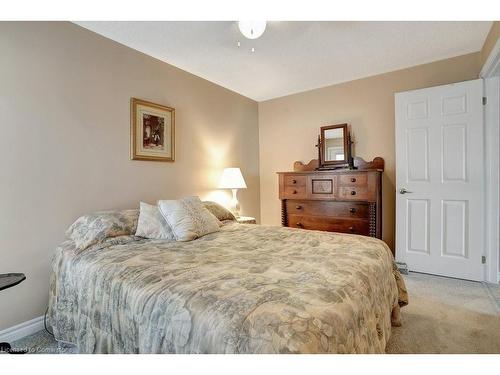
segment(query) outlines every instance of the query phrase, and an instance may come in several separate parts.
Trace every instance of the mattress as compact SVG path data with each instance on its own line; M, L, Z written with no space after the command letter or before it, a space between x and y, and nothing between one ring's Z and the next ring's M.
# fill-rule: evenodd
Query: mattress
M393 256L386 244L378 239L362 236L268 226L232 223L222 227L220 231L189 242L151 240L130 236L110 238L83 251L76 251L73 241L66 241L57 248L53 259L48 319L57 340L74 343L80 353L383 353L391 332L391 324L399 325L400 308L409 302L404 283L394 264Z

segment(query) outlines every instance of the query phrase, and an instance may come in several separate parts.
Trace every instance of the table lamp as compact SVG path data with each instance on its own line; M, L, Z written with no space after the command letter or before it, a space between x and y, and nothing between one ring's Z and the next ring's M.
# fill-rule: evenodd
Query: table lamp
M231 209L233 213L236 217L239 217L240 209L239 203L237 199L237 189L247 188L247 186L241 172L240 168L233 168L225 168L222 174L219 184L219 188L224 189L232 189L232 194Z

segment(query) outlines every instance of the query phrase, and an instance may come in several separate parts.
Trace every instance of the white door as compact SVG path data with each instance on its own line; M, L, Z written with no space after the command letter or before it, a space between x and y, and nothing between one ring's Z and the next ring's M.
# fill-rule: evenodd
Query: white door
M483 107L482 103L483 81L481 79L395 94L396 143L396 260L407 263L409 270L472 280L483 280L483 268L482 261L484 238L484 200Z

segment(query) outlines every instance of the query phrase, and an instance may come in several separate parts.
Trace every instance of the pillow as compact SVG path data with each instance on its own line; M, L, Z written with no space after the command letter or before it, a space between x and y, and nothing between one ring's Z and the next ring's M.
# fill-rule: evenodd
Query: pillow
M175 240L172 230L160 212L157 206L151 205L140 201L140 210L137 227L136 236L152 239L158 239Z
M158 206L161 213L171 228L177 241L189 241L213 232L220 231L219 222L217 218L204 207L201 201L198 197L188 197L178 200L163 200L158 202Z
M108 211L98 212L82 216L75 221L66 232L67 237L74 241L77 250L83 250L110 237L115 237L125 235L133 235L136 231L139 213L137 209L132 210Z
M204 206L204 207L208 209L219 221L223 221L228 220L236 221L236 219L234 215L227 209L221 205L215 202L209 201L204 201L202 202Z

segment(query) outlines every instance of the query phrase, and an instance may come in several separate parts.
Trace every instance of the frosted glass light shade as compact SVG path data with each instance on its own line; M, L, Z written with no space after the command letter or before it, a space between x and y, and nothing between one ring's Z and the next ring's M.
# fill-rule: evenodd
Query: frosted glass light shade
M247 188L247 186L241 172L240 168L225 168L219 183L219 188L224 189L234 189Z
M240 21L239 20L238 25L240 31L246 38L251 39L256 39L260 37L264 32L265 31L267 22L265 21Z

